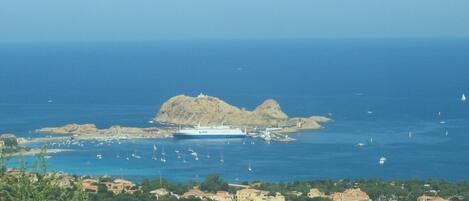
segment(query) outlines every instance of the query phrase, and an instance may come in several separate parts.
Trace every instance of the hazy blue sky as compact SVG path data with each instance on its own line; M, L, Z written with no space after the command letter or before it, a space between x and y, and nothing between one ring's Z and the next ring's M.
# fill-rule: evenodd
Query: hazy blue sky
M405 37L469 37L469 0L35 0L0 0L0 42L35 41L101 41L177 39L213 39L264 38L272 39L281 38L358 38Z

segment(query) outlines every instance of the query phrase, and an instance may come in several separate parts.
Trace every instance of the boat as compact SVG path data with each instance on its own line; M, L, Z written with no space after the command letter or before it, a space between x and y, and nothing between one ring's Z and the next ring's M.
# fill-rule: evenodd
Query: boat
M101 154L97 154L96 157L96 158L100 160L101 158L102 160L102 155Z
M154 124L154 121L153 120L149 120L148 123L150 124Z
M409 131L408 136L408 138L412 138L412 133L413 132Z
M156 150L159 149L155 146L157 145L153 145L153 152L151 158L152 160L156 160L157 159L156 154Z
M233 128L229 126L200 126L200 125L193 128L186 128L178 130L174 135L174 137L181 138L243 138L246 136L246 132L241 130L240 128Z
M449 133L446 129L445 134L446 137L447 135L448 137Z
M387 159L384 157L380 157L379 162L380 165L384 165L384 163L385 163Z
M464 93L463 93L461 97L461 101L465 102L467 99Z
M220 163L223 164L224 164L224 159L222 154L220 157Z
M252 170L251 163L249 163L248 170L250 173Z
M373 114L373 111L369 110L366 112L369 114Z
M366 145L363 143L360 143L356 144L356 147L364 147Z

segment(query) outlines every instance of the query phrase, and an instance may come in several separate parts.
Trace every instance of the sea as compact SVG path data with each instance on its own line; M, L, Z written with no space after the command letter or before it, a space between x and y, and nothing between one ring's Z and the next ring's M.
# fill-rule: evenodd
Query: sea
M24 43L0 43L0 133L13 133L21 137L47 137L47 135L35 133L35 129L72 123L95 123L100 129L115 125L145 127L156 126L148 122L157 114L161 104L171 97L180 94L195 96L201 93L218 97L233 105L251 110L268 98L276 99L290 117L318 115L329 116L335 122L323 123L324 129L291 134L297 141L289 143L274 142L270 143L254 139L213 139L193 140L161 139L131 140L102 144L96 141L83 142L83 146L48 144L49 148L65 148L71 151L52 154L48 162L48 170L80 175L101 176L105 175L136 180L163 178L179 182L203 180L208 174L218 174L230 182L253 181L283 182L288 181L322 179L442 179L456 181L469 179L469 101L461 101L462 93L469 95L469 39L314 39L308 40L184 40L142 42ZM8 161L9 167L18 167L20 158L13 158ZM31 169L34 165L35 157L25 157ZM157 160L152 160L154 144L157 148ZM189 149L198 153L198 161L190 154ZM381 165L377 162L384 156L387 161ZM142 157L127 159L132 153ZM166 162L160 160L164 151ZM43 144L31 144L38 147Z

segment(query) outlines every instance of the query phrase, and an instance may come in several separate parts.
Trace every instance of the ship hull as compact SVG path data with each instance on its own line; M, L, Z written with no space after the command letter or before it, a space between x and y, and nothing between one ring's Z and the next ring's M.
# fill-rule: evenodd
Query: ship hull
M247 135L240 135L222 134L192 134L180 133L176 133L175 132L174 137L179 138L211 138L213 139L218 138L243 138Z

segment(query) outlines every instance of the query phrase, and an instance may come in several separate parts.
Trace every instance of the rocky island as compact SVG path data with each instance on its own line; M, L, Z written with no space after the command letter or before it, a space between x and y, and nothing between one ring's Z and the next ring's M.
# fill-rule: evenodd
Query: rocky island
M219 98L205 95L200 95L196 97L192 97L184 95L179 95L171 98L162 105L154 120L157 122L167 126L159 127L142 128L134 127L125 127L116 125L109 128L100 129L94 124L78 124L74 123L58 127L48 127L35 130L37 133L60 134L68 134L72 135L78 139L98 139L121 138L166 138L171 137L176 130L176 126L193 126L197 125L212 126L225 124L250 130L254 128L276 128L274 133L292 133L307 130L311 130L323 128L319 123L333 121L326 117L319 116L301 117L290 117L282 111L281 107L275 100L271 99L266 100L252 111L249 111L229 104Z
M305 118L301 117L290 117L283 112L279 104L274 99L268 99L251 111L246 110L229 104L219 98L201 94L196 97L192 97L184 95L179 95L171 98L162 105L154 120L162 124L192 126L200 124L203 125L218 125L225 124L239 127L248 128L260 127L263 128L274 127L281 129L276 132L283 133L289 133L307 130L319 129L323 127L318 123L333 121L329 118L320 116L313 116Z

